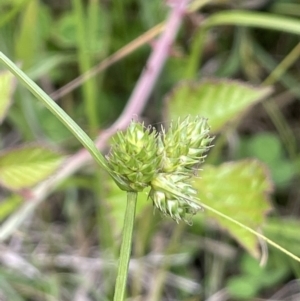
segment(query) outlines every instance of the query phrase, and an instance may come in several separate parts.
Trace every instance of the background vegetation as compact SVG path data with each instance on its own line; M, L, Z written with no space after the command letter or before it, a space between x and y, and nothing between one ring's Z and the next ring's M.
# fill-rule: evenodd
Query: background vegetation
M209 118L215 140L199 178L195 183L202 202L262 233L296 255L300 257L300 201L299 178L300 168L299 145L300 136L299 73L300 4L296 0L217 1L192 1L175 43L171 47L168 60L140 119L157 127L181 116L199 114ZM60 122L1 66L0 82L1 130L0 177L1 187L0 216L2 223L0 230L0 300L64 300L87 301L112 299L126 196L95 163L82 156L82 147ZM63 0L0 0L0 51L14 61L35 81L93 138L104 153L109 152L109 142L100 140L123 110L152 50L156 47L155 38L162 30L170 8L164 1L124 0ZM143 192L138 205L127 297L131 300L296 300L300 298L299 263L245 231L206 210L194 217L192 227L161 217ZM72 80L92 69L93 77L76 85ZM64 86L73 83L68 91Z

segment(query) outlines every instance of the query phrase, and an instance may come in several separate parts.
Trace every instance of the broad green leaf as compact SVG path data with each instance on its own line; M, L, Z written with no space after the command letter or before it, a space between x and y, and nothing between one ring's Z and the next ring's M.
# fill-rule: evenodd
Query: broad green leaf
M268 195L272 188L265 166L257 160L244 160L244 161L225 163L219 166L213 166L205 165L200 178L195 181L195 186L198 190L198 195L202 203L207 205L220 212L257 231L259 231L264 221L266 213L271 209ZM257 237L253 234L208 210L206 210L207 217L214 219L220 227L224 229L240 243L247 250L255 257L259 257L258 242Z
M231 121L241 118L242 114L254 104L268 96L271 92L271 88L267 87L261 88L256 88L241 82L221 79L208 79L197 82L185 82L175 87L166 99L165 116L166 120L176 119L179 117L184 117L188 115L199 115L209 119L209 123L211 127L212 132L217 132L221 130L224 125Z
M13 74L7 71L4 71L0 73L0 122L1 124L6 115L8 109L12 102L12 94L15 88L16 84L16 82Z
M15 194L3 200L1 200L0 205L0 221L1 221L7 217L9 215L22 203L22 197L19 195Z
M48 148L41 146L23 146L25 147L10 150L0 154L0 183L9 189L14 190L23 189L34 185L50 176L59 166L63 160L63 156L57 152Z

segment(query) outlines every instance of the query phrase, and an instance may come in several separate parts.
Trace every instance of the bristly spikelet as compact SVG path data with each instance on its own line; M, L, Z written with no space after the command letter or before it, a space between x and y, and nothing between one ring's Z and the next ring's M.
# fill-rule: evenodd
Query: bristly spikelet
M198 165L204 161L205 155L209 148L213 138L209 136L209 127L206 119L197 117L193 120L190 116L182 120L178 119L178 121L171 124L167 132L163 129L159 136L155 130L133 121L129 126L126 132L118 132L114 137L110 153L107 157L108 163L118 179L118 181L122 183L122 187L127 186L123 190L140 192L147 186L151 186L149 196L152 200L155 207L165 215L169 216L177 222L183 220L190 224L190 217L197 213L201 208L199 201L196 196L197 192L191 185L191 180L194 175L194 171L198 169Z
M192 216L202 209L196 197L197 192L190 183L190 177L182 175L175 174L171 174L159 173L151 183L151 190L149 196L152 200L155 207L163 213L164 215L169 216L178 223L181 219L190 224L190 215Z
M158 145L159 151L162 155L161 167L161 171L151 182L151 189L149 196L152 200L155 207L165 215L168 215L178 223L182 218L185 222L190 223L186 216L194 215L201 209L196 196L196 191L189 182L194 175L194 169L199 168L199 164L202 163L213 139L209 135L209 127L205 118L196 117L193 121L189 116L182 121L178 119L177 123L172 123L166 133L162 128L162 133L158 138Z
M177 123L172 123L166 133L163 129L162 134L159 138L159 147L160 151L163 155L162 164L162 171L167 173L172 172L183 172L183 173L192 171L194 166L202 163L205 157L205 154L208 150L213 139L209 135L209 131L210 129L207 123L207 119L202 118L197 116L193 121L189 116L182 121L178 119Z
M133 120L125 132L119 132L114 136L110 154L106 157L110 166L116 175L124 182L128 185L128 191L141 191L150 184L151 181L160 169L160 165L161 157L158 153L158 149L156 140L157 134L155 130L149 127L145 129L144 125Z

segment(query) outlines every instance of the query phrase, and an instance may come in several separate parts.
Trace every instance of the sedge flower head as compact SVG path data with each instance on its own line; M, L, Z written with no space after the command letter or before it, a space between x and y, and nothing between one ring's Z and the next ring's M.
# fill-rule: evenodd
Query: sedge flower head
M187 117L183 120L180 119L176 122L171 124L167 132L163 128L159 135L155 130L133 121L125 133L119 132L114 137L110 153L107 157L108 163L124 188L124 182L127 191L142 191L145 187L150 186L151 188L149 195L153 202L154 206L164 215L169 216L177 222L183 220L190 224L190 217L197 213L201 208L199 201L196 196L197 192L191 184L191 180L199 166L204 161L205 155L211 145L212 138L209 134L210 129L205 118L196 117L196 118Z
M202 208L198 202L199 201L196 196L197 191L194 189L190 183L190 177L185 175L159 173L156 177L151 183L151 189L149 195L152 200L155 207L165 215L170 217L178 223L180 220L184 220L186 222L190 224L190 216L194 215Z
M160 167L161 158L158 154L158 149L156 140L157 132L149 127L147 128L142 124L133 120L125 132L117 132L113 139L110 154L106 157L109 165L122 183L126 183L128 191L141 191L146 187L147 187L158 171Z
M189 116L182 121L179 118L177 122L171 124L167 132L163 130L159 140L159 146L160 150L163 154L162 167L163 172L181 172L188 173L193 170L195 166L203 162L205 157L205 153L210 149L210 144L213 138L209 136L210 129L207 122L207 119L198 117L198 115L193 121L190 116Z

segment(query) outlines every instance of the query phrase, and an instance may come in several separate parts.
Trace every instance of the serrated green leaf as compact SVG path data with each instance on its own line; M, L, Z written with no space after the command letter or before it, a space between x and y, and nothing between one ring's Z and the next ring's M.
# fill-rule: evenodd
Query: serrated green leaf
M207 205L222 213L255 230L259 230L263 223L267 212L271 209L268 195L272 186L264 165L256 160L245 160L243 161L227 163L217 166L219 167L206 165L201 173L201 177L195 181L195 186L198 190L198 195L202 203ZM207 217L212 218L224 229L240 243L249 253L255 257L259 257L258 243L258 239L255 235L215 214L206 210Z
M241 115L254 104L268 96L271 92L271 88L267 87L261 88L257 88L238 81L219 79L208 79L198 82L185 82L175 87L167 97L165 109L166 113L166 120L176 119L179 117L186 117L188 114L194 116L199 115L209 119L209 123L211 127L211 132L218 132L229 122L241 118Z
M12 102L12 94L15 88L16 84L15 78L14 78L13 74L7 71L2 71L4 72L0 72L0 122L1 124L6 115L8 109Z
M0 154L0 183L7 188L13 190L23 189L34 185L50 176L59 166L63 160L63 156L54 150L41 146L24 146L24 147L7 151L4 153Z

